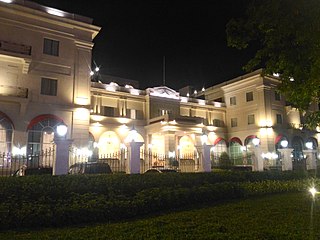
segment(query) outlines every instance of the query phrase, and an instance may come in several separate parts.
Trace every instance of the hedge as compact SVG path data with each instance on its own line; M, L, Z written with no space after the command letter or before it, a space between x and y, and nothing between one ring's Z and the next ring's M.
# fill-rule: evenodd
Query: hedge
M36 176L13 178L0 178L0 225L0 229L27 228L34 228L75 225L76 224L122 220L166 210L174 209L192 205L204 204L233 199L272 193L299 191L304 190L308 182L305 174L289 173L244 173L194 174L167 174L145 175L103 175L61 176Z

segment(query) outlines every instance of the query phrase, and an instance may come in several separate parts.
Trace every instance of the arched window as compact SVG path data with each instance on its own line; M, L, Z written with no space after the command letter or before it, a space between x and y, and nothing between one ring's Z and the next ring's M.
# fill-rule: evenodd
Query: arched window
M302 160L304 156L303 155L303 141L301 137L295 136L292 140L292 146L293 150L292 155L293 153L293 159L294 161L298 161Z
M47 114L49 115L41 115L33 119L30 123L28 127L28 140L27 153L28 155L33 154L31 155L36 154L40 152L41 150L45 150L51 148L53 144L54 137L54 133L56 128L59 123L64 122L59 118L53 115Z
M13 129L13 125L11 121L4 113L0 112L0 152L6 152L4 153L11 152L12 148L12 143Z
M214 166L220 164L220 157L222 153L226 153L228 152L227 148L227 144L225 140L222 138L217 138L215 142L214 141L214 145L211 149L211 159Z
M229 155L231 162L235 165L242 165L243 163L242 145L242 143L240 139L236 137L230 139L229 148Z

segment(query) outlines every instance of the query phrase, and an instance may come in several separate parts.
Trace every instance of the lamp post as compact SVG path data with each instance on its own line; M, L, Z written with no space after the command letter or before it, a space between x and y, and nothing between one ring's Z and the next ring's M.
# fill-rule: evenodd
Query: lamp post
M55 161L53 165L53 175L63 175L68 173L69 167L69 148L72 142L72 140L66 138L68 130L67 126L62 122L56 128L55 134L54 137L54 142L56 145L56 157Z

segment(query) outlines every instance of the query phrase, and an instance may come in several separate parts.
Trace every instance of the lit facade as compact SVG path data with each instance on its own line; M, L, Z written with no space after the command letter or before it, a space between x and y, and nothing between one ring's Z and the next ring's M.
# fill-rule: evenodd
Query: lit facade
M49 8L26 1L16 1L12 4L0 2L0 30L2 34L0 41L0 152L11 152L15 154L32 154L52 145L56 125L62 122L68 126L67 138L72 139L74 147L98 158L110 158L126 147L129 141L144 142L140 149L149 153L183 159L196 159L200 153L198 148L205 143L212 146L211 155L213 164L218 164L222 153L227 152L234 165L250 165L254 139L258 139L262 153L270 167L279 164L278 151L282 140L287 140L295 158L303 158L303 151L306 147L306 143L312 142L311 148L318 149L318 132L301 130L303 119L299 112L287 105L284 99L275 90L279 80L275 77L263 76L260 70L206 89L199 93L204 99L190 97L186 94L182 94L164 86L140 90L131 85L121 85L115 82L104 83L91 81L90 72L91 58L94 38L100 31L99 27L92 25L91 19Z

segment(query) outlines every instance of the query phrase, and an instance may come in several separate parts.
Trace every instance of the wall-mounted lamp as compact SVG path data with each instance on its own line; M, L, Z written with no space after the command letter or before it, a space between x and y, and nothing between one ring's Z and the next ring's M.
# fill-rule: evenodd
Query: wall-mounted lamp
M281 140L280 144L282 148L287 148L288 144L288 141L286 140Z
M256 148L260 143L260 139L258 138L253 138L252 141L253 144Z
M56 128L56 131L59 137L65 137L67 133L68 128L67 127L64 123L60 123Z
M307 149L312 150L313 148L313 143L311 142L306 142L306 144L305 145Z

